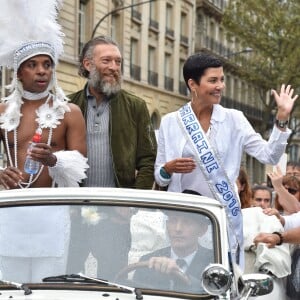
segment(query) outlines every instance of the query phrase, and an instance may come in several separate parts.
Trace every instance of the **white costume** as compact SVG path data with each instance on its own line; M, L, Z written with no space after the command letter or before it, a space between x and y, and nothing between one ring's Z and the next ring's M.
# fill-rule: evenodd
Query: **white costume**
M285 150L288 138L291 132L289 129L282 133L275 125L268 142L263 139L260 134L256 133L242 112L232 109L227 109L216 103L214 106L211 121L211 129L207 134L213 148L218 152L219 157L231 181L234 185L238 175L241 163L243 151L256 158L262 163L275 165L279 160ZM172 112L163 117L160 126L158 140L158 149L155 167L155 180L161 186L168 186L168 191L181 192L185 189L192 189L208 197L212 197L212 193L209 189L199 168L188 174L174 173L169 180L164 178L160 175L160 168L168 161L181 157L191 157L191 153L184 135L177 121L177 112Z
M286 299L285 290L285 277L291 273L291 257L288 243L273 248L269 248L263 243L259 243L257 247L255 247L253 241L256 235L262 232L271 233L275 231L283 231L283 227L277 217L264 214L261 207L252 207L248 208L242 209L243 217L244 240L245 260L245 273L252 273L265 271L266 272L271 272L274 276L274 288L272 293L264 297L264 299Z
M70 111L65 95L57 83L54 68L51 82L46 90L40 93L32 93L24 90L17 77L17 72L21 64L30 58L39 55L46 55L51 58L55 67L63 50L63 44L61 28L56 20L61 0L11 0L3 2L0 12L0 40L7 41L0 44L0 66L14 68L12 83L9 87L11 94L0 100L6 104L6 109L0 116L0 125L4 133L4 142L7 150L9 149L8 132L13 132L15 149L13 156L7 151L9 165L18 168L17 153L18 134L17 130L22 116L21 109L23 102L22 97L32 101L48 98L36 111L37 130L49 130L48 146L51 142L53 129L60 125L65 113ZM70 224L69 207L42 206L38 207L29 206L3 209L0 216L0 268L4 280L23 282L40 281L43 277L65 273L70 231ZM88 167L86 158L77 150L71 151L59 151L53 154L57 157L57 164L49 169L49 174L53 181L53 186L72 187L77 186L86 177L85 172ZM19 188L27 188L38 179L45 166L41 166L38 173L30 176L29 182L19 182Z

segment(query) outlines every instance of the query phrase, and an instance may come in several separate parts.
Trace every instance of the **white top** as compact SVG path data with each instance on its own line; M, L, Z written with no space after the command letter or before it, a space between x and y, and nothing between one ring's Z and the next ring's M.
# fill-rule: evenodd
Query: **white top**
M285 223L284 228L286 230L298 227L300 227L300 211L296 213L290 215L284 216L282 217L285 219Z
M285 149L291 131L288 129L284 132L281 131L274 125L269 141L264 140L260 134L255 132L253 128L242 112L234 109L227 109L216 103L214 106L211 121L211 131L209 135L209 139L212 147L218 152L220 159L232 183L235 184L237 178L239 173L242 157L244 151L257 159L264 164L277 164ZM184 176L188 176L178 173L174 173L170 179L165 179L160 176L160 169L162 165L171 160L181 157L188 157L186 153L188 149L184 133L178 123L177 111L165 115L162 119L159 131L158 142L158 149L155 166L155 180L161 186L168 186L168 191L181 192L188 187L187 184L182 185ZM189 175L190 185L193 189L206 196L213 197L201 175L201 179L195 175L199 174L200 168L199 167Z
M276 216L269 216L263 213L263 209L260 207L251 207L249 208L242 209L243 217L244 246L245 254L245 273L253 273L258 272L261 267L273 273L278 278L282 278L290 274L291 270L291 257L288 243L269 249L265 243L259 243L255 248L253 240L260 232L266 232L270 233L276 231L281 231L284 229Z

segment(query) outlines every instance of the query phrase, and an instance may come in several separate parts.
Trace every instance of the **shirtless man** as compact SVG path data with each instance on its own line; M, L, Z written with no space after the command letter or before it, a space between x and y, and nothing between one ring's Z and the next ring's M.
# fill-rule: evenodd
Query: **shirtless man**
M14 53L14 72L12 84L12 93L7 97L2 99L0 106L0 137L4 144L8 160L8 166L0 172L0 183L5 189L47 187L76 187L86 177L85 172L87 168L85 122L79 107L73 104L69 104L63 92L57 85L55 73L55 66L57 59L53 46L49 42L33 41L21 45ZM70 236L70 213L68 205L62 206L35 206L1 209L0 214L0 270L5 280L20 282L39 282L45 277L55 274L65 274ZM24 163L27 155L40 163L39 171L33 175L27 174L24 170ZM42 133L40 141L27 153L28 146L37 130Z
M4 143L6 152L8 157L8 167L0 172L0 183L7 189L27 187L52 187L53 180L58 185L66 186L66 184L57 181L58 177L68 177L67 171L70 167L64 164L74 155L74 159L73 164L78 159L83 160L83 169L78 171L83 174L86 167L85 160L82 155L86 156L85 127L85 122L79 107L71 103L67 103L66 99L59 99L58 95L51 94L49 87L53 83L54 66L54 62L51 55L38 55L30 57L21 63L17 71L17 75L18 85L22 84L23 92L22 99L17 99L17 94L7 98L6 102L0 104L0 116L1 138ZM42 131L42 136L41 143L37 143L29 153L33 160L38 160L41 164L41 172L38 172L34 177L24 172L24 164L27 153L28 146L31 141L33 136L39 127ZM70 150L69 153L63 153L63 150ZM71 186L79 185L74 182ZM18 105L19 106L20 116L18 113ZM8 99L13 97L12 101Z

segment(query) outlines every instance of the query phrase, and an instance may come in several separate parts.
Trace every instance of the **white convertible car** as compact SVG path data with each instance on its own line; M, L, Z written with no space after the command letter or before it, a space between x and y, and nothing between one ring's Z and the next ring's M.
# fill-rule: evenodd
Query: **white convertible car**
M273 290L273 280L268 274L236 274L229 262L225 212L223 207L215 200L197 195L126 189L94 188L72 188L40 189L31 189L0 191L0 299L94 300L105 299L151 300L160 299L246 299L254 297L262 299Z

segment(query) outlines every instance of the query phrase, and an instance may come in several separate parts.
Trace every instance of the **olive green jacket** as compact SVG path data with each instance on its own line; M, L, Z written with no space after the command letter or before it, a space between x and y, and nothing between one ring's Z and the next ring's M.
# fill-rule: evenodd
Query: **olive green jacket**
M113 162L113 167L115 174L116 187L120 187L144 189L152 189L154 181L154 165L156 156L157 146L155 135L151 122L148 110L145 101L136 96L125 91L121 90L118 94L110 99L111 104L110 109L109 127L111 151ZM86 119L87 100L86 93L86 85L85 88L68 96L72 103L77 104L81 109Z

